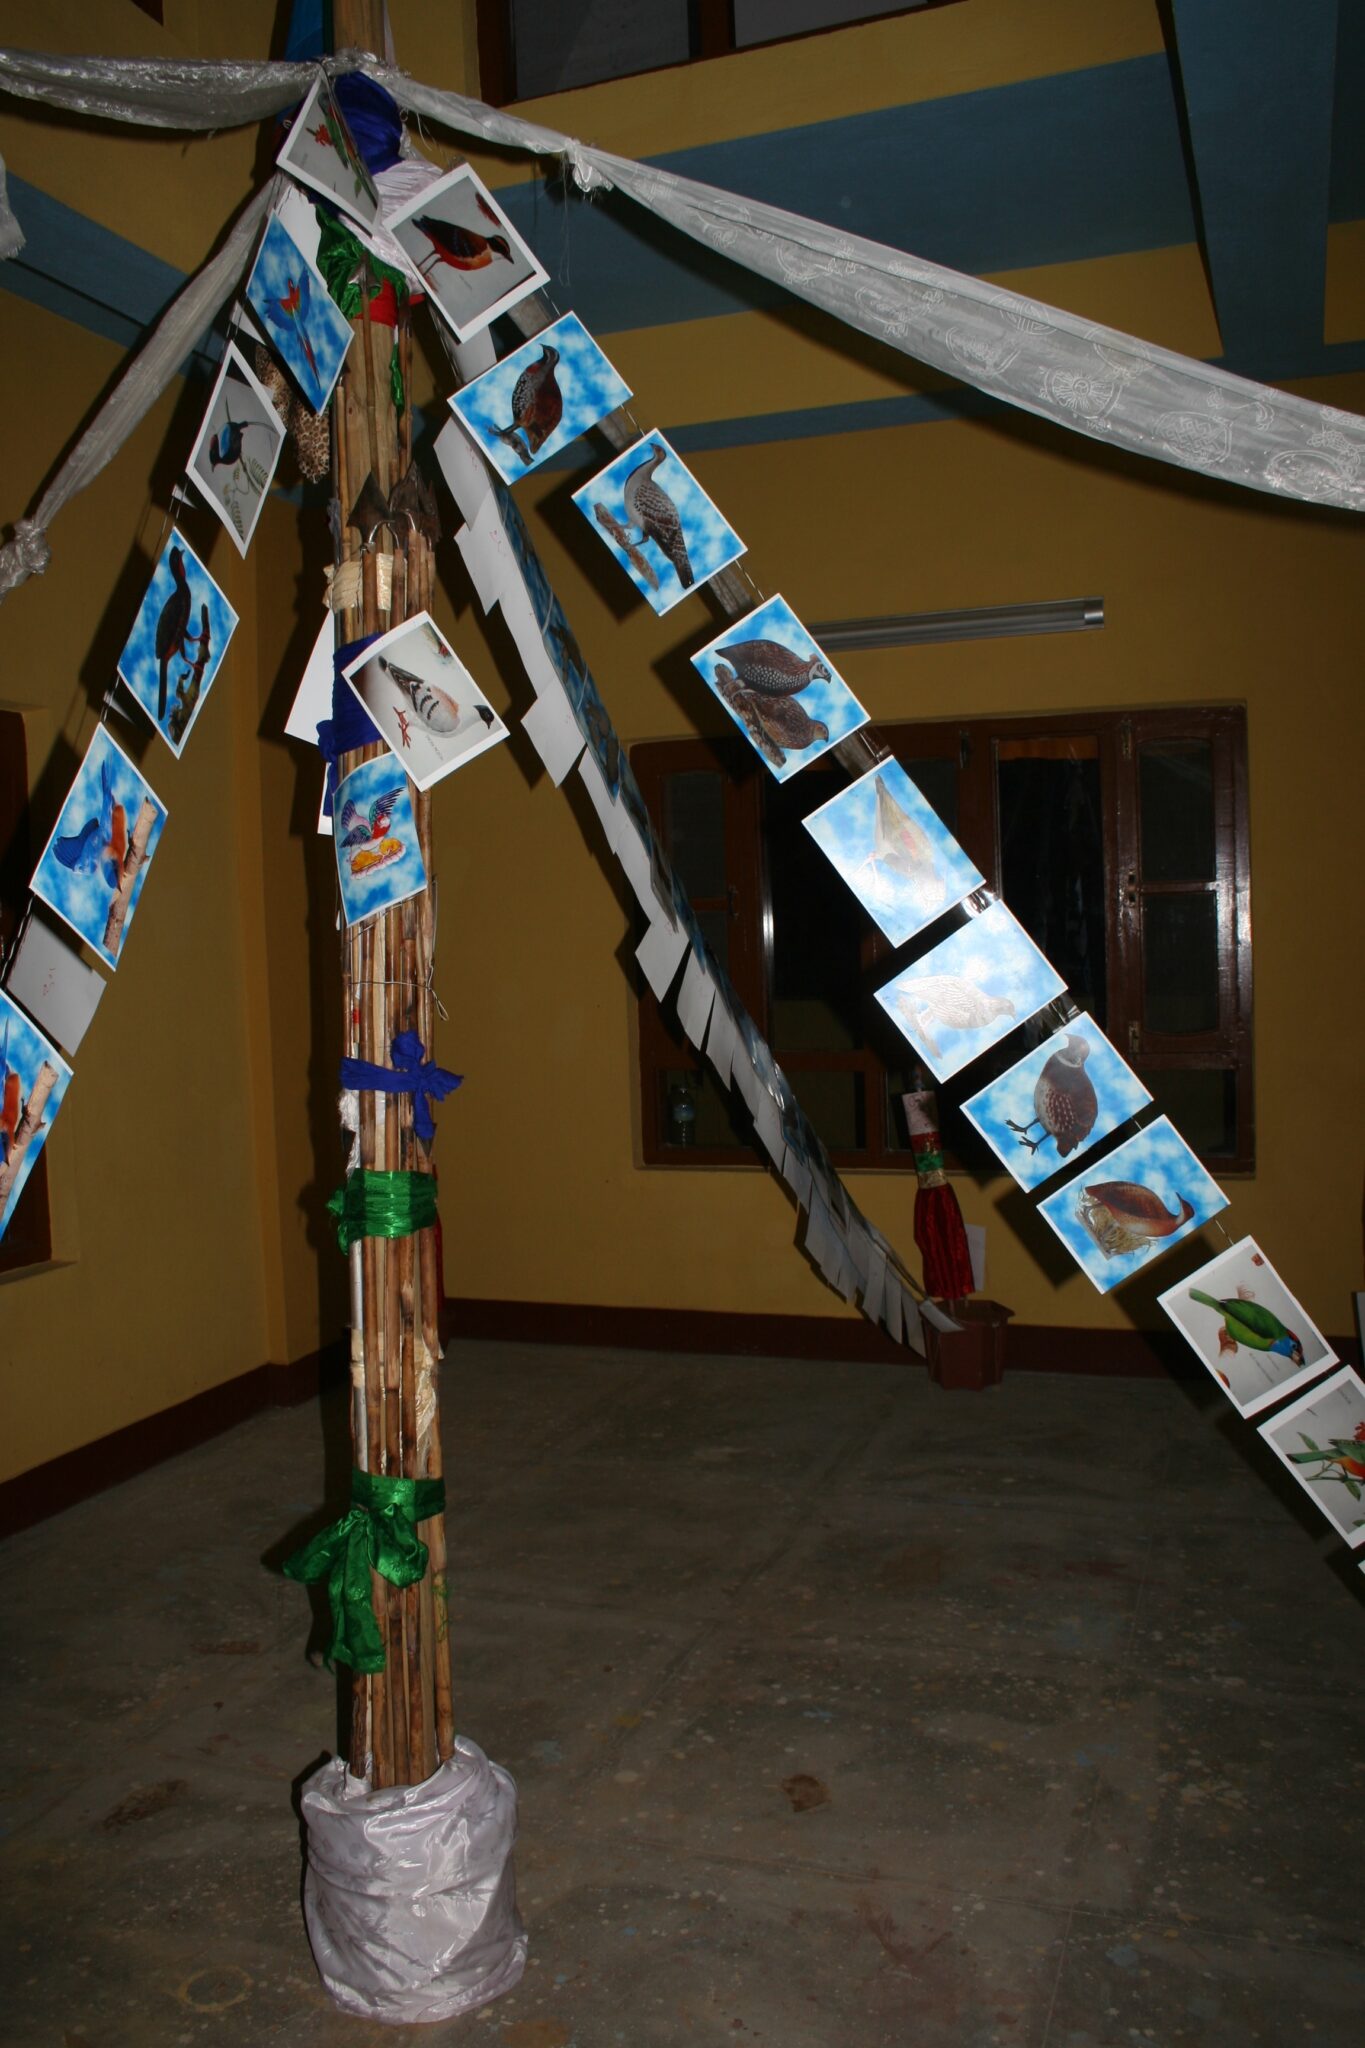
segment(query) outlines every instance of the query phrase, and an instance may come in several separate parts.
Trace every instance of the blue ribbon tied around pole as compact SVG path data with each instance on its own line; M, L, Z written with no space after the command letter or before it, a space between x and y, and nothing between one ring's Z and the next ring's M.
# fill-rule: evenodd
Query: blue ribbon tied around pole
M339 647L334 652L332 718L318 723L318 746L327 765L324 814L331 818L337 779L337 765L342 755L375 743L387 745L387 741L342 673L343 666L352 663L380 636L375 633Z
M390 1069L362 1059L343 1057L340 1068L341 1087L348 1089L414 1095L414 1131L421 1142L429 1146L436 1132L429 1099L440 1101L460 1086L464 1077L443 1069L425 1057L425 1048L416 1032L405 1031L396 1035L389 1046L393 1065Z

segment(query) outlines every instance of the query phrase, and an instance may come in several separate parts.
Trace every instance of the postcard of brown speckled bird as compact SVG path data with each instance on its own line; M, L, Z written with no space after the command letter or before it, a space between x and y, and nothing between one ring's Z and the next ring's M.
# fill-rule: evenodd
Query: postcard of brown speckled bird
M742 618L691 658L693 664L779 782L784 782L867 722L868 714L784 599L776 595Z
M1249 1417L1292 1394L1337 1362L1336 1354L1250 1235L1160 1295L1160 1306L1243 1417Z
M211 687L238 621L237 614L183 535L174 531L167 541L117 665L117 674L178 758Z
M321 75L293 120L286 141L275 159L284 171L337 206L367 230L373 231L381 215L381 199L347 126L329 81Z
M1365 1543L1365 1382L1348 1365L1309 1390L1258 1428L1260 1434L1343 1538L1353 1549Z
M576 316L570 312L449 398L452 410L505 483L511 484L556 454L630 399L631 391Z
M344 677L416 787L424 790L509 736L508 729L427 613L422 612L375 640L343 670Z
M1003 904L994 901L876 991L876 999L938 1081L946 1081L1062 992L1064 985L1050 963Z
M269 394L232 341L228 343L215 387L189 459L188 475L227 529L239 553L245 558L278 463L286 432Z
M574 501L656 612L662 615L745 552L743 543L661 433L645 435L574 494Z
M0 992L0 1238L4 1235L26 1180L44 1144L73 1074L70 1066L17 1005Z
M413 276L461 342L484 330L493 320L548 281L547 272L485 186L468 166L461 166L428 187L386 220L385 226L404 251Z
M1091 1018L1081 1013L962 1105L963 1112L994 1150L1017 1183L1027 1191L1053 1177L1067 1160L1085 1153L1152 1101L1152 1097Z
M885 760L805 817L803 824L858 899L894 945L898 947L984 884L984 878L970 861L905 770L894 760Z
M1040 1212L1100 1293L1107 1293L1227 1207L1227 1198L1167 1118L1162 1116L1038 1203Z

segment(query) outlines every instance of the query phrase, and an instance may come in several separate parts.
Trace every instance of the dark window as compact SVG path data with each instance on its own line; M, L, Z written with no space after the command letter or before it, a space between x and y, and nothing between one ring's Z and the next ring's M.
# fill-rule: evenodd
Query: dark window
M1250 918L1244 711L1198 709L892 726L881 733L941 818L1198 1153L1218 1173L1253 1168ZM816 766L779 786L741 739L642 744L631 761L712 949L770 1045L838 1165L911 1167L899 1096L920 1082L913 1053L875 1001L873 991L947 932L944 924L893 950L804 829L802 821L847 780L838 768ZM749 1125L665 1012L645 994L640 1029L644 1156L649 1163L748 1163ZM955 1107L1028 1049L1026 1026L938 1091L947 1142L958 1163L985 1171L997 1164Z
M28 786L24 721L18 712L0 711L0 959L7 954L28 896L28 885L33 863L29 826ZM46 1146L31 1167L0 1244L0 1273L40 1263L51 1258Z

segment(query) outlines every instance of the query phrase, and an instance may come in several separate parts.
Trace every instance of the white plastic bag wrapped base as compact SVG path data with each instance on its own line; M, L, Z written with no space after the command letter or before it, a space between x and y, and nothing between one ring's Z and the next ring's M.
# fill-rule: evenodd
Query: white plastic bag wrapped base
M516 1833L516 1790L510 1775L465 1737L457 1737L454 1756L421 1785L373 1791L336 1759L321 1766L303 1787L302 1804L307 1830L305 1916L315 1959L331 1998L345 2012L392 2024L443 2021L474 2009L513 1988L525 1967L527 1940L516 1907L512 1854Z

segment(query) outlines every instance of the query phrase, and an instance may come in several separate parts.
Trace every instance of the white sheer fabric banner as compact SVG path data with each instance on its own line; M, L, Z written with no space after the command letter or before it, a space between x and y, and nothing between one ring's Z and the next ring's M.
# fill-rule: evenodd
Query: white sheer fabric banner
M420 84L392 66L346 51L327 64L331 72L363 67L407 110L468 137L564 159L582 191L612 187L704 244L952 378L1078 433L1251 488L1354 510L1365 510L1365 420L1224 371L837 229L605 152L451 92ZM0 49L0 89L70 111L164 127L203 130L261 120L302 97L317 68L310 64L181 63L58 57ZM5 247L5 216L0 213L0 251Z

